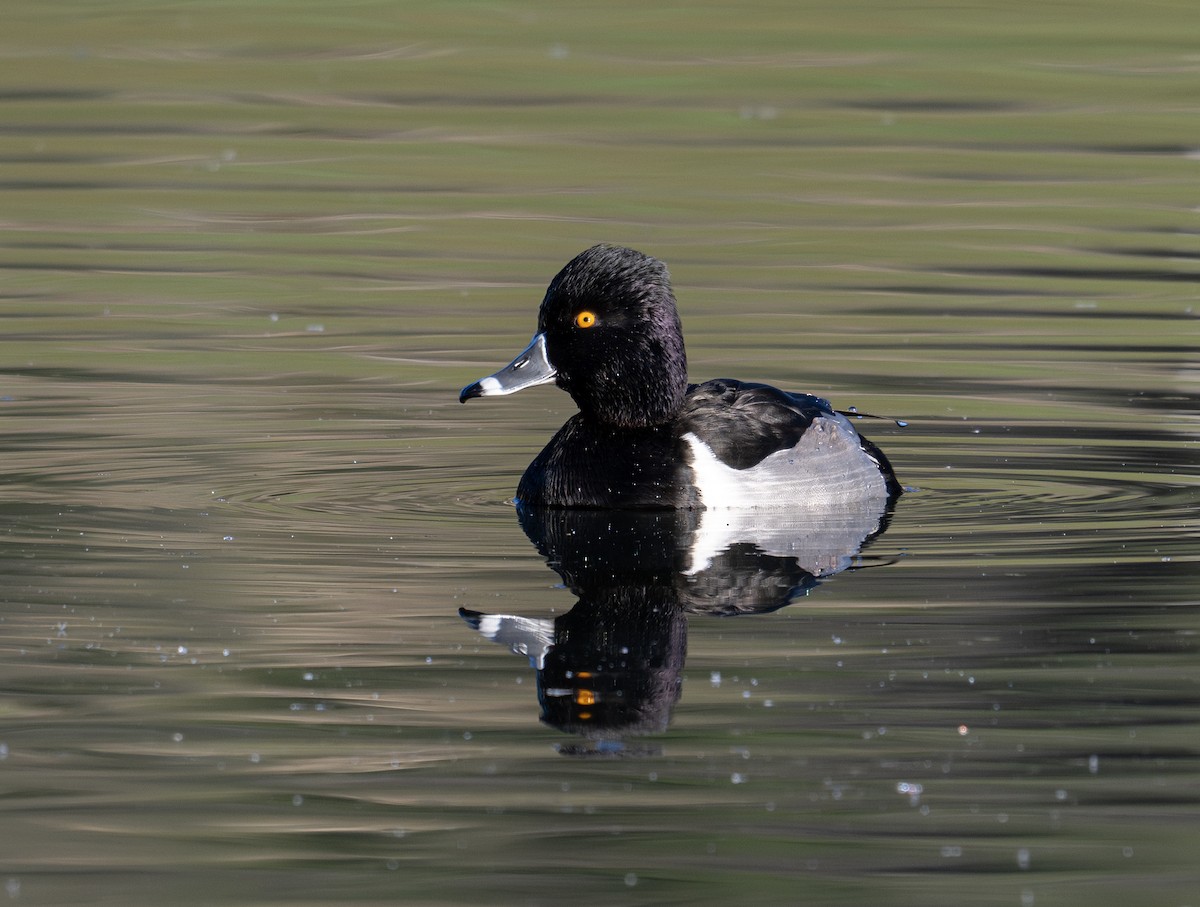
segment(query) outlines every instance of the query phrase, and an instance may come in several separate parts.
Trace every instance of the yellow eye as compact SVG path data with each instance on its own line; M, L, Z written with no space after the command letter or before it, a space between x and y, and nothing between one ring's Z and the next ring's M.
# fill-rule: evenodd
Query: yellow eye
M597 322L597 317L592 311L584 310L575 315L574 324L580 328L592 328Z

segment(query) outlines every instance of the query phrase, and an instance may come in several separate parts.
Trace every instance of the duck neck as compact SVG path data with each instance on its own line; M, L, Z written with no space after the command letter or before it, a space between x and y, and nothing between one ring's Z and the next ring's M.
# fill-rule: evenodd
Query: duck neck
M570 393L586 420L594 424L623 428L647 428L673 422L682 410L687 391L687 364L682 345L666 345L659 343L650 348L638 348L633 355L616 357L594 364L587 374L587 380L576 382L559 372L559 384Z
M572 394L585 419L594 424L616 428L648 428L672 423L680 413L686 393L686 383L670 388L634 381L623 382L606 393L604 387L596 387L586 396Z

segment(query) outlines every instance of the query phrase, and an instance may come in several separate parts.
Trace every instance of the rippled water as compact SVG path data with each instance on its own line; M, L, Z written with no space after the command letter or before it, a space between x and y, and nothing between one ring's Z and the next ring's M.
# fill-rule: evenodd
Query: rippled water
M987 10L714 6L695 16L643 6L597 8L353 5L251 3L147 7L14 4L0 42L0 448L0 599L0 882L14 903L1011 904L1196 904L1200 834L1197 393L1196 57L1186 39L1193 6L1097 4L1094 17L1033 3ZM457 389L503 363L527 341L544 284L573 253L600 239L631 244L672 266L695 379L727 375L774 383L908 423L863 419L909 489L885 521L835 526L776 520L730 550L697 546L696 515L620 523L520 521L509 500L522 469L572 407L553 387L459 407Z

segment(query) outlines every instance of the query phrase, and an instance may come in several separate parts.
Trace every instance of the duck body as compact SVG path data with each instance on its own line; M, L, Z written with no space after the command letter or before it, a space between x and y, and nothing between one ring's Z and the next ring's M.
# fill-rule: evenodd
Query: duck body
M569 392L581 411L566 422L524 472L515 497L524 506L637 509L811 508L824 510L882 506L901 492L891 466L878 448L857 433L851 422L820 397L786 392L768 385L723 378L689 385L682 332L665 265L656 259L619 246L599 245L578 255L552 280L539 311L538 330L528 347L505 368L463 389L459 399L506 394L551 381Z
M632 428L618 428L598 423L577 413L567 421L525 471L517 488L516 500L524 505L627 509L661 509L690 505L678 499L687 486L680 482L677 439L671 424Z

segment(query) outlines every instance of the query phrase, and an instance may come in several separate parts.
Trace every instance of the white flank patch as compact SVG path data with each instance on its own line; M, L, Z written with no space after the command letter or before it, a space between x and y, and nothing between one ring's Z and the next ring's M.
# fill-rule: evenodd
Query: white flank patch
M707 444L692 432L683 436L690 452L693 478L703 510L699 517L688 574L704 570L715 556L739 541L751 541L770 553L797 555L804 548L796 543L817 528L836 529L833 549L808 567L818 576L845 566L837 561L854 551L876 524L887 502L886 483L873 460L861 449L856 431L846 418L836 414L817 418L792 449L777 451L746 470L735 469L722 462ZM847 546L841 535L851 536L861 531L855 542Z

